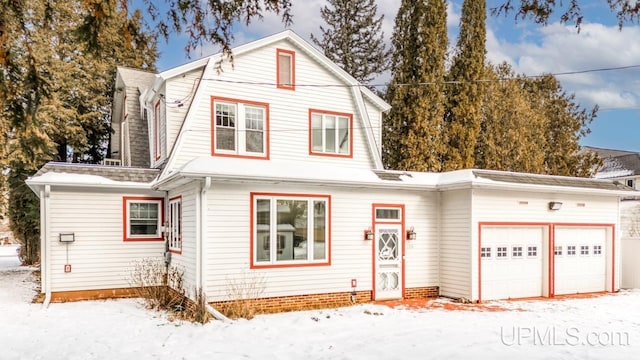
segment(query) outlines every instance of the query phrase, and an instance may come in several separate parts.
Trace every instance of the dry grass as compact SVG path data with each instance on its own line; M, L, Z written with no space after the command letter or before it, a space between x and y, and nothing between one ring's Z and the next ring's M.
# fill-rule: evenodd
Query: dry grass
M220 311L226 316L232 319L242 318L251 319L256 315L257 311L256 302L262 295L265 289L265 279L262 275L254 273L243 272L239 277L235 278L227 279L226 285L227 297L228 301L222 305Z

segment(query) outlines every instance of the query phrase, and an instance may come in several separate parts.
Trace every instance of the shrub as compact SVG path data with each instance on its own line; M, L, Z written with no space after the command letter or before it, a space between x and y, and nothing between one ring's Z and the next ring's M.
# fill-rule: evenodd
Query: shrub
M243 272L240 277L234 278L227 278L226 284L227 300L221 307L221 312L226 316L232 319L242 318L249 319L253 318L257 314L256 303L257 299L263 294L265 287L265 279L263 275L253 273Z

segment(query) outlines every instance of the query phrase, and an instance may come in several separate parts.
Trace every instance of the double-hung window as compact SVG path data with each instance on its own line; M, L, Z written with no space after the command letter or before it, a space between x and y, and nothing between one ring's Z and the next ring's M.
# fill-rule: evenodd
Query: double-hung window
M350 157L352 156L352 141L353 137L352 130L352 115L348 114L309 109L310 125L310 154L315 155Z
M244 156L248 157L267 158L268 154L268 104L242 101L232 99L212 98L212 127L213 131L212 142L212 155Z
M171 252L182 253L182 240L183 242L182 233L182 198L179 196L169 200L169 213L168 220L169 234L168 238L169 244L169 249Z
M328 265L330 261L330 196L320 195L307 195L269 194L251 193L252 257L251 261L252 267L268 266L266 267L291 266Z
M293 51L281 49L277 49L277 88L291 90L295 90L295 52Z
M123 233L125 241L163 241L161 227L163 220L163 198L131 197L123 197L124 225Z

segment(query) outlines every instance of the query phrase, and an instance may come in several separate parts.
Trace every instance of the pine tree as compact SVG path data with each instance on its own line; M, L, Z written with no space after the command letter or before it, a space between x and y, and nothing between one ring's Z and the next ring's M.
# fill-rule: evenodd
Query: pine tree
M447 109L445 115L446 138L449 146L447 151L444 170L452 170L475 167L476 163L474 151L480 131L481 113L484 83L478 81L484 78L486 46L486 31L485 27L486 13L484 0L465 0L462 7L460 26L460 32L451 67L447 76L448 84L446 90Z
M392 43L394 51L392 58L392 79L387 91L386 98L392 107L383 129L384 142L383 147L383 159L387 168L417 171L440 171L442 167L442 159L445 149L443 135L444 96L443 92L445 69L444 64L448 42L446 24L446 5L444 0L431 0L419 1L403 0L396 18Z
M83 9L81 1L53 2L38 0L27 0L2 9L0 17L3 28L2 35L7 42L0 45L5 51L0 51L0 127L7 129L2 151L8 155L0 159L3 173L8 170L6 182L10 199L8 209L12 229L23 245L23 262L37 263L39 254L38 199L23 181L49 160L99 162L105 151L106 140L110 131L108 125L116 66L120 64L137 67L152 66L155 61L155 37L135 30L140 28L140 13L127 18L125 10L116 10L103 20L103 31L99 41L100 53L83 46L78 37L87 15L78 9ZM130 29L128 35L122 31L123 27Z
M481 133L476 145L476 164L477 168L532 173L543 173L545 156L543 147L539 145L544 136L544 132L546 119L532 108L529 95L522 87L522 81L527 81L522 77L516 75L510 65L504 63L497 66L488 66L485 72L487 83L484 93L482 110Z
M321 16L328 27L319 26L322 33L322 39L317 38L311 33L311 40L322 49L327 57L360 82L367 84L377 75L387 70L389 54L384 43L384 34L381 30L383 15L376 18L377 6L374 0L328 0L328 4L321 9Z
M546 118L545 139L541 143L545 152L545 166L544 173L557 175L587 177L592 176L594 171L601 165L600 159L593 152L582 152L579 141L590 132L589 125L596 116L598 108L597 106L588 111L575 103L575 95L566 93L557 79L550 74L544 77L526 80L524 88L529 94L531 103L534 110Z

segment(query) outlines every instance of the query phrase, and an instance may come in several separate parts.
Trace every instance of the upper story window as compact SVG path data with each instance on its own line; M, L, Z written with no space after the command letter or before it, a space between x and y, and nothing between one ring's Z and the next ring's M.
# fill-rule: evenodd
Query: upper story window
M330 245L330 196L325 195L253 194L251 196L251 239L252 254L251 267L275 267L298 266L329 265L330 261L329 253Z
M161 226L163 221L163 207L164 200L161 198L137 197L123 197L124 225L123 233L124 237L124 241L163 241L161 230Z
M277 64L276 68L277 74L277 88L292 90L295 90L295 52L289 50L277 49Z
M265 103L250 102L232 99L212 97L212 155L231 156L241 156L255 158L268 158L268 135L269 105Z
M153 125L154 133L154 147L155 151L154 152L156 161L161 158L161 128L160 130L161 122L161 102L159 99L154 106L154 127Z
M310 155L316 155L329 156L352 157L353 140L352 127L352 114L340 113L311 109L309 110L310 132L309 138L310 146Z
M173 198L169 200L169 217L168 221L169 231L169 249L171 252L182 253L182 200L181 196Z

